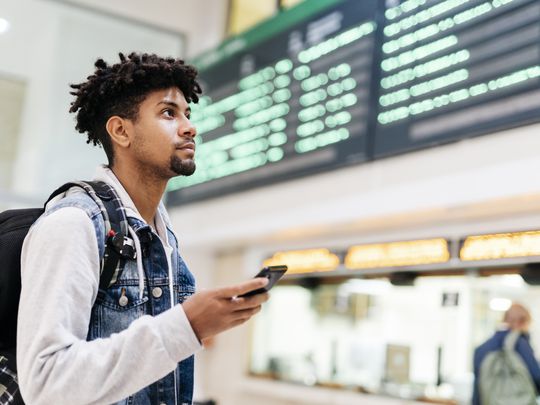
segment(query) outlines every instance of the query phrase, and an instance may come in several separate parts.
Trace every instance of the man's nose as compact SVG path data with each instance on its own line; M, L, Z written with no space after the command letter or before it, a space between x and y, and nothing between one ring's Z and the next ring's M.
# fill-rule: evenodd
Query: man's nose
M180 135L184 137L189 137L194 138L197 134L197 132L195 126L188 120L187 120L186 124L180 128Z

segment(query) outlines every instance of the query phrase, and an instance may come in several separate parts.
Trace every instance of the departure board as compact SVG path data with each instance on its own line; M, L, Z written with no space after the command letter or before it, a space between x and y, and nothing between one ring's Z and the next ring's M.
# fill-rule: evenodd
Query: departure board
M540 120L540 0L326 0L306 2L248 34L258 38L250 43L248 35L230 41L197 62L204 94L199 103L192 105L192 120L198 131L196 154L197 171L192 176L175 178L169 183L168 204L179 204L222 195L324 171Z
M198 104L192 105L192 120L199 133L196 155L197 170L193 176L174 178L170 185L169 203L188 201L207 196L220 195L231 190L240 190L342 165L361 162L367 159L367 137L373 86L372 73L377 65L374 58L377 6L379 0L362 0L345 2L300 22L252 48L234 55L227 60L201 71L200 77L205 94Z
M446 0L442 1L408 0L386 10L382 47L380 92L377 117L377 127L374 133L375 157L406 151L430 144L467 137L529 122L540 117L540 0Z

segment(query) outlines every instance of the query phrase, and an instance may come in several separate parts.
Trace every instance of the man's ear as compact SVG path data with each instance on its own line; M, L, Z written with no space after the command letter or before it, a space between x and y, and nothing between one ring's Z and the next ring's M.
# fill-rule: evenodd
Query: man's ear
M112 143L121 148L126 148L130 146L131 140L131 128L132 126L130 121L126 119L122 118L118 116L111 116L108 120L106 124L106 129L111 138Z

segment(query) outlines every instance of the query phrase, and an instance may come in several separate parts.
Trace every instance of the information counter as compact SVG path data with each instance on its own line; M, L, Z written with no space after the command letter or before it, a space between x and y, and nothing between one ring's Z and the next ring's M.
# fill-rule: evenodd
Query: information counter
M265 399L281 405L302 405L306 404L315 405L349 405L353 404L372 405L426 405L425 403L400 399L395 399L333 389L318 387L308 387L273 381L269 381L263 378L249 378L239 388L240 393L245 400L249 402L249 398L253 398L251 403L264 404ZM437 402L440 404L451 404L447 402Z
M536 319L535 308L540 308L540 291L537 262L540 258L536 239L540 234L536 230L485 235L470 235L458 240L436 238L412 241L396 241L351 246L341 250L322 248L272 253L264 264L286 263L291 267L290 273L271 293L272 297L256 319L252 337L249 373L261 381L253 386L273 392L271 381L289 382L291 391L301 396L301 387L310 387L317 392L331 389L335 402L297 402L302 403L354 403L338 400L339 395L363 395L377 403L409 403L469 404L473 388L472 358L474 349L493 334L512 301L526 303ZM540 347L540 329L538 325L531 332L533 346ZM388 398L383 402L376 402L380 396Z

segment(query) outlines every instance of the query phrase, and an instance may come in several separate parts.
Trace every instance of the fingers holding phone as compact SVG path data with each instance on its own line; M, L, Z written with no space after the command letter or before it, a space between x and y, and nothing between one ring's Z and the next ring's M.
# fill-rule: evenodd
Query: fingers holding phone
M195 333L200 340L210 337L245 322L261 310L261 306L269 297L268 291L286 271L286 266L274 266L278 269L266 268L260 271L253 279L234 286L198 292L185 301L182 305L185 313Z
M236 305L238 311L241 311L252 308L259 307L265 302L269 299L269 293L265 291L260 293L252 295L243 295L230 298L234 305Z
M182 305L185 313L197 337L201 341L245 322L258 312L260 311L261 304L268 299L268 294L262 294L248 298L237 298L238 294L242 294L246 292L261 288L267 285L269 280L258 278L234 286L202 291L196 293L187 299Z

